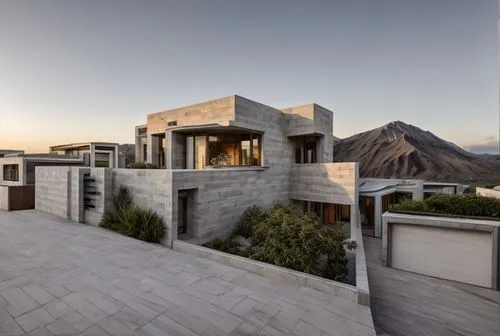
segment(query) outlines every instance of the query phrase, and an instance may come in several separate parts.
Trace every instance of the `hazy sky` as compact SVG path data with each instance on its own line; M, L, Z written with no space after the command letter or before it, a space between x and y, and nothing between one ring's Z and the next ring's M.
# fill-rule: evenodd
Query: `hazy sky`
M145 123L148 113L236 94L279 108L315 102L335 112L334 135L344 137L379 126L393 120L401 120L431 131L460 145L470 145L495 140L498 136L498 40L497 0L330 0L324 1L260 0L98 1L0 0L0 148L20 147L32 151L48 151L48 145L89 140L134 143L134 125Z

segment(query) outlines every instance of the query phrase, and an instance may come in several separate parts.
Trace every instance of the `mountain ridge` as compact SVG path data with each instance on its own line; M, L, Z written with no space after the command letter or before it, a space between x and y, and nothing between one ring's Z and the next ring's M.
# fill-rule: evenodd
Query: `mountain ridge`
M334 161L339 162L356 161L360 162L360 176L365 177L392 178L419 178L440 181L473 182L477 181L486 182L500 182L500 157L479 155L469 152L455 144L441 138L430 132L413 125L397 120L371 130L359 133L347 138L337 140L334 144Z

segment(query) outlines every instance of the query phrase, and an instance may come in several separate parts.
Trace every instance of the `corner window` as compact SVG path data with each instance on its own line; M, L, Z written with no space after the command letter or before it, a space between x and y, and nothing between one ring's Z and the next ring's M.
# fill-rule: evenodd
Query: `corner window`
M19 181L19 165L17 164L9 164L3 166L3 180L6 181Z
M191 169L202 169L208 166L259 166L261 163L261 135L249 133L226 133L222 134L211 134L191 136L186 136L186 168Z

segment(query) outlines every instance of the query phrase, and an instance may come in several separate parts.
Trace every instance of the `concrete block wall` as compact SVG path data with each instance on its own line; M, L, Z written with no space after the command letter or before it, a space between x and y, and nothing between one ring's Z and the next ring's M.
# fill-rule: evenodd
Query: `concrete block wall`
M206 102L183 107L150 114L147 117L148 136L152 134L164 133L168 127L167 124L168 121L177 121L177 125L169 128L181 127L179 126L188 126L208 124L213 124L228 125L230 120L234 120L234 109L235 95Z
M83 223L84 221L84 174L90 172L90 168L70 167L70 182L69 187L70 209L70 219L77 222Z
M358 204L357 189L359 177L359 172L358 163L320 163L316 164L294 164L291 171L290 180L290 199L319 202L354 205Z
M287 136L297 136L313 134L314 132L314 104L307 104L309 105L298 106L284 109L280 110L285 114L284 122L285 130Z
M70 167L36 167L35 173L36 177L35 182L35 209L55 215L66 219L70 218L70 201L71 201L69 192L70 188Z
M172 214L174 237L176 236L177 222L177 195L179 190L197 190L194 194L193 231L194 235L199 238L208 237L230 231L234 226L245 209L252 205L260 205L267 208L277 201L289 202L288 176L266 168L228 169L218 168L198 171L194 170L173 170L173 194Z
M498 190L490 189L488 188L476 187L476 194L479 195L487 197L492 197L500 199L500 191Z
M294 159L293 144L287 135L283 126L286 121L285 116L281 111L263 104L239 96L235 96L236 102L236 116L235 121L230 124L235 126L264 132L262 139L262 165L272 170L278 170L280 174L289 174L291 165Z
M0 184L0 210L4 211L8 211L9 209L9 190L8 186L1 186Z

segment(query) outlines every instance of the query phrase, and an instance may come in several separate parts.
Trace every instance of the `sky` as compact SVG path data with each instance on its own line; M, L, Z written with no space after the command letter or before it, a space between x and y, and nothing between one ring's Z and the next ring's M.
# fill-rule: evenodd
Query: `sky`
M0 148L18 148L33 152L46 152L50 145L91 140L134 143L134 125L146 123L146 114L237 94L277 108L282 108L315 102L335 112L334 135L342 138L398 120L415 125L462 146L497 146L499 125L499 73L497 0L307 0L257 0L97 1L0 0Z

